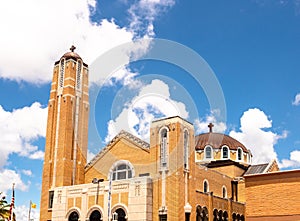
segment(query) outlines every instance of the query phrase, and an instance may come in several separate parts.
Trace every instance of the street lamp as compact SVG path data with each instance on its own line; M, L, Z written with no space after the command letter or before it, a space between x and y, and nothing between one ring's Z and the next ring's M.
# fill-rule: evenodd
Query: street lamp
M102 177L101 179L93 178L92 182L93 184L97 184L97 188L96 199L96 203L98 206L98 202L99 188L99 183L104 181L104 180Z

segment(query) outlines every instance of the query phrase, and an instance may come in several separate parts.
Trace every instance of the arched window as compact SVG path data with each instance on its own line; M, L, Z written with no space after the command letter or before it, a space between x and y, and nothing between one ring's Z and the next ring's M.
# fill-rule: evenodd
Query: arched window
M100 221L101 219L101 214L98 210L94 210L91 214L89 218L89 221Z
M207 180L204 180L203 185L203 191L204 193L208 193L209 191L209 185Z
M131 164L127 161L118 161L118 162L114 164L112 172L112 180L120 180L132 178L134 174L133 173L133 168Z
M227 190L225 186L223 186L222 189L222 194L223 198L227 198Z
M206 146L204 151L205 155L204 158L209 160L213 158L213 152L211 147L210 146Z
M58 78L59 87L61 87L59 88L63 87L64 81L65 64L65 60L63 58L60 63L59 80Z
M196 221L208 221L208 211L207 207L204 206L202 209L200 205L199 204L196 208Z
M229 148L225 146L223 146L222 149L222 159L228 159L229 157Z
M69 221L78 221L79 220L79 216L77 212L75 211L74 211L69 215L68 220Z
M184 169L189 169L189 159L188 161L189 155L189 134L187 130L185 130L184 133Z
M81 90L81 80L82 82L81 76L82 70L81 72L82 66L82 64L80 60L77 62L77 67L76 82L76 88L77 90Z
M167 168L168 164L168 132L167 128L163 128L160 132L160 137L161 141L160 142L160 154L161 168Z
M224 211L223 214L223 220L228 220L228 215L227 211Z
M232 220L235 221L237 220L237 216L236 213L233 213L232 216Z
M243 150L239 147L237 150L237 160L240 161L242 160L243 152Z

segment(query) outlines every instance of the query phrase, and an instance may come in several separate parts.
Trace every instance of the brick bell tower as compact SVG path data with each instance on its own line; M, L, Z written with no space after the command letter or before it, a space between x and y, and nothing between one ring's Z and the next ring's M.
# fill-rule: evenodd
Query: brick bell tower
M86 164L87 154L88 130L89 105L88 70L88 65L84 63L79 55L73 51L76 49L73 45L68 53L66 53L54 64L53 77L48 105L48 114L44 160L42 182L42 187L40 207L40 220L43 221L51 220L52 210L52 206L54 195L53 188L62 186L66 186L80 184L84 183L84 168Z
M191 201L190 174L193 174L193 164L194 158L193 154L194 142L194 128L192 124L178 116L166 118L157 120L152 122L150 130L150 156L154 166L152 169L152 177L156 178L153 182L153 221L175 221L190 220L191 208L190 203Z

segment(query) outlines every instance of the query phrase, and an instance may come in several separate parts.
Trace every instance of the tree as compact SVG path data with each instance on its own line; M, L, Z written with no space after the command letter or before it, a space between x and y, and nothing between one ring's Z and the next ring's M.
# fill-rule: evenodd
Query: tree
M5 196L2 196L2 192L0 192L0 220L8 220L10 215L10 203L9 205L5 199Z

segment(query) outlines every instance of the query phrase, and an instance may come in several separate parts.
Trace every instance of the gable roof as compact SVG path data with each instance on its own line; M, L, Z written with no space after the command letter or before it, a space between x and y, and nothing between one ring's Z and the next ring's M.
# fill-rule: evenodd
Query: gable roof
M95 164L98 160L99 159L108 152L113 145L118 141L123 138L133 143L137 146L146 151L149 151L150 147L150 144L133 135L126 131L123 130L113 138L98 154L85 166L85 170L87 170Z

